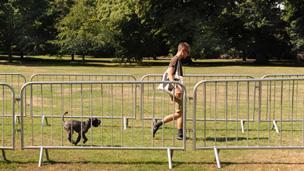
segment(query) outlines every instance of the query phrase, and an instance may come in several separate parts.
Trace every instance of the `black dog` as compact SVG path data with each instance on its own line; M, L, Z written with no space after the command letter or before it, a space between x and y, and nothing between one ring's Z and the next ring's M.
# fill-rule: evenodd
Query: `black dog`
M85 135L91 127L91 125L95 127L98 127L101 123L101 121L99 119L95 118L89 118L89 120L85 122L78 121L74 120L68 121L64 121L64 116L69 113L67 112L65 112L62 116L62 120L64 123L64 129L67 131L68 135L68 139L72 144L77 145L81 138L82 135L83 139L83 143L86 143L87 139L88 140L86 136ZM72 139L72 135L74 131L78 133L78 136L76 141L75 143Z

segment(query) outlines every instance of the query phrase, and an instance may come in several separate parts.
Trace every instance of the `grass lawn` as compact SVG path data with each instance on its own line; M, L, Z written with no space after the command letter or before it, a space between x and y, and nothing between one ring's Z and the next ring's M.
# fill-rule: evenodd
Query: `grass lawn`
M99 170L167 170L168 166L167 155L166 151L118 150L111 151L109 150L49 150L50 162L45 162L42 168L38 168L39 150L20 150L20 138L17 132L16 139L17 151L7 151L7 157L10 161L0 161L0 170ZM32 74L41 73L70 73L93 74L132 74L138 78L145 74L154 73L162 74L167 66L169 59L165 60L153 61L145 60L142 65L126 64L119 65L111 62L111 59L97 59L89 58L85 64L78 62L69 63L68 58L59 59L54 57L49 58L42 57L36 57L24 62L15 61L12 65L0 60L0 73L20 73L26 76L28 80ZM304 163L302 159L304 156L304 150L222 150L220 154L223 170L304 170ZM304 68L300 66L288 66L283 63L279 64L273 64L269 66L257 66L250 63L243 63L239 61L231 60L201 60L196 62L191 66L184 66L184 73L189 74L247 74L258 78L266 74L304 74ZM214 160L214 154L212 150L202 151L193 151L191 138L187 142L187 149L185 152L181 151L175 151L173 158L173 170L217 170ZM44 58L48 61L41 60L39 58ZM191 127L191 123L189 123L187 128ZM59 120L57 125L60 125Z

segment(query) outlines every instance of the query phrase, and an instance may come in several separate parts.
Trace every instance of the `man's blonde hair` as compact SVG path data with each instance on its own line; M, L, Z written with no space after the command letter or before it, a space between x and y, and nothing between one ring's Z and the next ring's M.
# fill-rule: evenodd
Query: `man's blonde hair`
M187 48L189 52L190 50L190 45L186 42L180 42L178 45L178 51L180 51L184 48Z

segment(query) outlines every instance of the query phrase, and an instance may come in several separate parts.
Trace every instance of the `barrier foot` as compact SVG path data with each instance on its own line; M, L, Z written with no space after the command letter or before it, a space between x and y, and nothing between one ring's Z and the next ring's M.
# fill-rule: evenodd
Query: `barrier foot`
M7 161L8 161L6 157L6 154L4 149L2 149L2 155L4 160Z
M241 125L241 129L242 133L246 132L244 131L244 127L245 121L244 120L240 120Z
M214 147L215 161L216 159L217 168L221 168L221 165L219 155L219 150L215 147Z
M125 131L128 127L128 118L127 117L123 117L123 127Z
M20 124L20 116L16 116L15 114L15 122L16 124Z
M42 125L44 125L49 126L47 118L48 117L42 116Z
M279 130L277 125L277 121L275 120L273 120L273 124L272 129L275 129L276 132L279 133Z
M39 160L38 167L41 167L43 160L43 149L44 151L43 147L40 147L40 151Z
M173 150L169 148L167 150L168 159L169 169L172 169L172 162L173 154Z
M48 149L45 149L45 152L47 161L49 161L49 156Z

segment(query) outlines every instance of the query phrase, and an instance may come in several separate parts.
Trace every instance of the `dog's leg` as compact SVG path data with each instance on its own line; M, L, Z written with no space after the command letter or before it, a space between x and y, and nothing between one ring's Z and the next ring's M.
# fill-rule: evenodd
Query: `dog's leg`
M83 143L86 143L88 139L87 138L85 135L84 131L82 134L84 141L83 139Z
M77 145L79 142L81 138L81 134L79 132L78 135L76 142L75 141L74 145Z
M72 143L74 143L72 139L72 133L71 130L68 134L68 140Z

